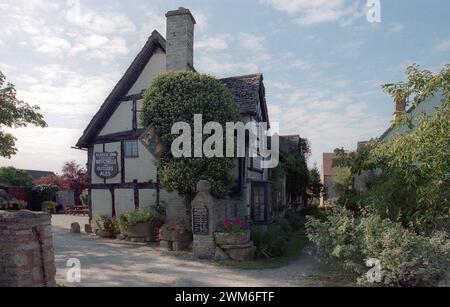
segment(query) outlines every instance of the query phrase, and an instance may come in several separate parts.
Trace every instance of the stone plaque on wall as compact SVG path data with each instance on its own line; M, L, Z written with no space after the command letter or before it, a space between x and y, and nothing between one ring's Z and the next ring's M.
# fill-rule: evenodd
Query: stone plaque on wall
M115 177L118 173L118 152L96 152L94 155L94 159L95 171L96 175L101 178L108 179Z
M209 235L209 212L208 208L193 208L192 211L193 222L192 220L193 227L193 231L194 235L202 235L204 236Z
M209 233L209 210L206 208L193 208L193 234L196 235L208 235Z

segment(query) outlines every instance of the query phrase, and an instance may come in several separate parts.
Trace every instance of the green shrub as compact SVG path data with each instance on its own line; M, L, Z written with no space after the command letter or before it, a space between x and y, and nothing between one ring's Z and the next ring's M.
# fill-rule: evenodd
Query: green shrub
M317 244L319 253L330 259L338 261L344 268L361 273L365 270L364 261L364 256L362 253L361 241L362 243L361 235L354 217L351 211L340 206L334 206L331 210L325 220L319 219L315 217L307 217L307 221L306 226L309 239Z
M54 212L56 210L57 204L56 202L52 201L44 201L41 205L42 211L49 211Z
M449 265L450 241L446 233L441 232L428 236L420 235L403 227L400 223L383 218L373 211L363 212L362 217L355 218L350 210L338 206L329 212L327 221L321 221L315 218L309 218L307 222L308 238L317 244L320 253L330 259L335 260L345 268L353 271L361 275L360 284L367 284L366 273L369 269L364 265L367 259L377 259L381 262L382 276L381 285L388 286L434 286L443 278Z
M153 127L161 137L161 141L168 150L156 161L161 182L165 189L178 192L188 201L193 199L196 194L196 186L199 180L203 179L209 181L211 185L211 195L220 197L230 190L234 182L230 172L234 166L234 160L230 158L185 157L181 158L174 158L171 154L170 148L174 140L179 136L172 133L173 123L184 122L193 125L195 114L202 114L203 122L218 122L224 127L227 122L235 122L240 119L239 109L227 87L220 81L210 76L191 72L172 72L158 76L145 92L141 115L143 125ZM208 137L204 136L203 141Z
M37 209L41 209L40 207L43 202L48 201L55 201L56 199L56 194L59 190L58 186L52 185L37 185L39 186L34 186L31 188L30 195L31 201L30 201L33 208Z
M418 235L414 232L404 228L400 223L393 222L388 219L383 219L378 215L374 214L370 214L362 219L359 226L364 234L363 241L363 252L367 259L374 258L380 260L382 267L382 283L387 286L435 286L445 275L446 271L450 264L449 258L450 248L450 241L446 233L442 232L438 232L429 236Z
M264 258L270 258L279 257L285 254L287 250L288 246L289 236L286 232L283 232L279 226L275 225L271 225L266 231L260 228L253 229L251 234L252 240L257 248L257 256Z
M163 222L163 218L159 215L158 214L148 210L138 210L130 212L127 215L127 226L132 226L141 223L145 223L155 221L159 221Z

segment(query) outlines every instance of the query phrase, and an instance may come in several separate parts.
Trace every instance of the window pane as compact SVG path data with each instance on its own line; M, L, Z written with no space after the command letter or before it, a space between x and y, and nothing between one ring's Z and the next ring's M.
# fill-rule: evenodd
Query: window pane
M138 149L138 145L137 140L134 140L130 141L125 141L124 145L125 149L125 157L128 158L132 158L137 157L139 156Z

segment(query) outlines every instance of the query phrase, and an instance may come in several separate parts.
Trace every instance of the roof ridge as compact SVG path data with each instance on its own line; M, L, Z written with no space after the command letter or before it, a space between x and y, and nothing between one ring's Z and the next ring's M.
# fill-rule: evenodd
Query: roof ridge
M224 78L219 79L221 80L232 79L242 78L257 77L263 77L263 73L252 73L254 74L249 74L233 76L228 77Z

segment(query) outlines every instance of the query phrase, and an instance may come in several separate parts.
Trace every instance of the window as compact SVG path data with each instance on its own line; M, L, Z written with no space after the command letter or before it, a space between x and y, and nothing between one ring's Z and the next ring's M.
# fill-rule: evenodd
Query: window
M125 158L135 158L139 157L138 147L138 143L137 140L132 140L130 141L125 141L124 144Z
M257 224L266 224L271 222L273 215L271 203L271 185L267 182L257 182L253 181L251 185L251 217L253 222Z

